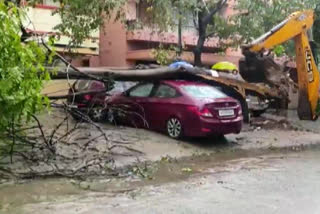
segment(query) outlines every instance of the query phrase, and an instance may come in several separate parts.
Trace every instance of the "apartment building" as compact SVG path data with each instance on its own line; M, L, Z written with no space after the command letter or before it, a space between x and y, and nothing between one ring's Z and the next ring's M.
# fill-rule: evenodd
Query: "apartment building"
M72 56L72 61L74 65L95 67L100 66L129 68L133 67L137 64L144 63L155 63L155 58L151 51L160 44L167 45L173 45L178 43L178 36L177 29L170 32L157 33L154 29L144 26L130 31L123 23L111 21L106 23L104 27L99 31L93 32L91 37L78 47L72 47L77 54ZM61 22L60 16L51 14L57 7L59 3L49 0L43 0L42 3L37 5L33 8L29 7L25 7L29 18L25 21L24 25L29 32L39 35L44 35L57 34L53 27ZM241 54L238 51L228 50L223 54L214 54L218 46L218 41L214 38L210 38L205 42L204 49L202 56L202 62L206 65L211 65L217 62L227 60L237 64ZM198 38L196 30L192 21L183 25L182 41L186 49L181 56L183 60L193 63L194 57L192 49L196 45ZM129 0L126 6L126 20L125 21L129 26L144 19L146 15L146 6L134 0ZM66 50L70 40L67 36L62 35L56 42L56 50L61 53L67 55ZM229 7L224 10L222 15L226 16L230 15L234 12L232 8L235 0L229 0Z
M165 45L176 44L178 43L178 36L177 29L171 32L161 33L157 33L153 30L145 26L139 29L129 30L122 24L118 22L110 22L105 24L105 28L100 33L99 66L124 67L132 67L140 63L148 63L155 62L155 58L152 53L152 49L158 46L160 43ZM210 38L205 43L204 48L204 52L202 55L202 62L206 65L211 65L217 62L227 60L237 64L241 54L240 52L229 49L223 54L215 54L218 45L218 41L214 38ZM198 38L197 32L192 21L191 22L183 25L182 41L187 50L182 53L182 59L191 63L193 63L194 59L192 48L196 45ZM130 0L127 5L126 12L126 22L130 24L143 20L146 8L143 4L139 4L134 0ZM222 15L226 17L234 13L233 8L235 0L229 0L228 7L224 10Z
M40 36L44 36L45 39L49 35L54 35L58 33L53 28L61 22L60 15L53 15L52 13L59 5L59 3L52 0L42 0L42 3L37 5L34 7L28 7L26 0L21 2L26 13L26 17L23 21L23 24L28 33ZM55 46L56 51L60 53L66 57L72 59L72 63L77 66L99 66L98 56L99 54L99 47L100 33L101 32L97 31L92 33L90 38L84 41L80 46L76 47L72 47L73 53L72 55L68 53L68 47L70 40L70 38L62 34L56 41Z

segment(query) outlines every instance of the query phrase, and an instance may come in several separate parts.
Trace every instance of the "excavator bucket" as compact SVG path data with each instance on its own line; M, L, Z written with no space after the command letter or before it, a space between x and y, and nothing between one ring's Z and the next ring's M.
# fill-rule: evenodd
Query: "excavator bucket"
M267 84L278 89L280 94L282 98L281 102L279 104L284 108L286 108L289 100L289 82L284 72L284 67L280 65L275 62L272 56L257 54L250 52L246 52L245 57L239 60L239 72L243 79L244 79L248 82L255 83L262 83Z
M256 83L265 83L273 85L281 85L283 80L284 78L285 80L285 75L283 71L284 70L283 66L277 64L271 56L263 55L250 52L249 52L247 53L246 53L244 58L240 59L239 64L239 71L242 78L249 82Z

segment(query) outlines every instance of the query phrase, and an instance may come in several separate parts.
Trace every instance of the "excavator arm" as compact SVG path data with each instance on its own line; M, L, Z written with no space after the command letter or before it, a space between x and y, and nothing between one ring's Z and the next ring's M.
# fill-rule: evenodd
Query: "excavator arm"
M283 72L277 72L281 67L276 64L270 56L265 56L263 53L278 45L282 44L289 40L293 39L295 43L296 53L296 59L298 78L299 93L298 112L299 118L305 120L314 120L318 117L316 112L319 98L319 72L313 54L308 37L307 31L311 28L314 22L314 13L311 9L306 11L296 12L292 14L285 20L265 34L249 44L242 47L242 51L245 57L243 61L239 63L241 76L250 81L250 78L258 81L270 77L274 78L274 74L278 73L278 83L281 84L281 75L284 75Z

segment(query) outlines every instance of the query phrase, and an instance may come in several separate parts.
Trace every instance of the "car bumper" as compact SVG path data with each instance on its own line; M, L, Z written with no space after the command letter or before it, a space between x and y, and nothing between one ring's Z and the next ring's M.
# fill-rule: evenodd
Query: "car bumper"
M206 118L200 118L200 122L198 127L193 128L190 132L186 132L185 135L192 137L203 137L215 135L216 135L237 134L241 132L243 121L243 116L236 117L238 118L227 120L212 119Z

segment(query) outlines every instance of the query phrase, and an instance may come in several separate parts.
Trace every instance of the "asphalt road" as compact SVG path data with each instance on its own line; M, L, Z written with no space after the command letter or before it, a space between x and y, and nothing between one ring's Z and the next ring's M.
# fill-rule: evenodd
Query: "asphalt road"
M23 206L24 213L41 214L57 213L62 214L104 214L109 213L138 214L166 214L170 213L193 214L219 213L228 214L268 213L313 214L320 214L320 151L305 152L281 154L244 158L230 161L214 168L207 168L185 180L163 184L149 186L145 186L129 193L113 195L88 193L68 201L37 203Z

